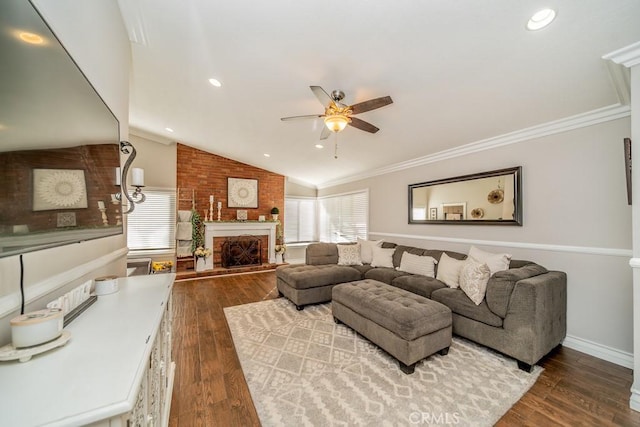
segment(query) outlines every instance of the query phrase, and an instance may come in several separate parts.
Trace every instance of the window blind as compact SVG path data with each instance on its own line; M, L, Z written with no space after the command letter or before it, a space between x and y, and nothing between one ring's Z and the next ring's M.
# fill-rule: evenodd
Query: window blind
M316 212L316 199L290 197L292 198L285 198L285 213L286 217L285 226L285 243L310 242L317 241Z
M321 241L328 242L354 242L358 236L363 239L367 239L368 228L369 194L367 189L355 192L320 198L318 200L318 216L319 236Z
M129 250L146 250L175 249L176 203L175 190L145 188L144 193L147 199L142 203L136 205L134 211L127 215L127 239Z

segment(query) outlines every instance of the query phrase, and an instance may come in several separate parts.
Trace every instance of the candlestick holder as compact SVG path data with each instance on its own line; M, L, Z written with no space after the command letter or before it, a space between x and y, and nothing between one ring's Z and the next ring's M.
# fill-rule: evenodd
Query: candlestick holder
M115 206L115 213L116 225L122 225L122 218L120 214L119 206L121 201L117 199L114 194L111 199L112 204Z
M205 222L209 221L208 217L207 216L207 211L205 208L204 212L204 216L203 221Z
M210 199L209 215L210 221L213 221L213 215L214 217L213 210L213 200Z
M217 221L221 221L221 204L218 204L217 209Z
M135 188L133 194L129 195L127 184L127 174L130 167L137 154L135 148L127 141L120 141L120 151L124 154L130 154L125 163L120 174L118 173L121 168L116 168L117 176L116 186L120 186L121 190L114 196L123 203L125 199L129 202L128 205L127 210L121 213L126 214L131 213L135 208L135 204L143 203L146 199L146 196L142 193L142 189L144 186L142 181L143 173L142 169L137 170L139 176L134 176L133 185Z
M106 208L99 208L99 209L101 213L103 224L104 226L108 226L108 219L106 213Z

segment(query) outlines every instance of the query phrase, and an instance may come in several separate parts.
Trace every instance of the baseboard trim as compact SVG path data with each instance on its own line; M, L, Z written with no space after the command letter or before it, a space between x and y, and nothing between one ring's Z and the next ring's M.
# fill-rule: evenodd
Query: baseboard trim
M625 257L631 258L632 254L632 249L605 248L548 244L521 242L496 241L473 239L458 238L435 236L404 234L395 233L375 232L372 231L368 234L383 237L390 237L410 239L455 243L459 243L471 245L480 245L498 247L516 248L557 252L564 252L584 254Z
M563 345L567 347L610 362L633 370L634 362L634 358L633 354L610 347L591 341L574 336L568 335L563 342Z
M32 302L63 286L72 282L88 274L97 269L105 266L127 255L129 249L125 247L105 255L48 278L32 285L25 289L25 304ZM0 298L0 317L4 317L19 308L20 304L20 297L18 291Z
M629 404L630 408L636 411L640 411L640 389L638 389L635 385L635 381L631 388L631 394Z

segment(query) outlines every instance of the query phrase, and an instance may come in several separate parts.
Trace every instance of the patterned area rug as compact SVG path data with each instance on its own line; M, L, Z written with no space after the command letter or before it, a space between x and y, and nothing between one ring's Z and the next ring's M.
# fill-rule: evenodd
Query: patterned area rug
M401 372L395 359L344 325L333 323L330 303L307 307L300 312L285 298L261 302L225 308L225 313L245 376L260 419L264 426L431 425L492 426L534 384L543 369L537 365L531 375L519 370L515 361L469 341L455 337L447 356L434 355L418 363L412 376Z

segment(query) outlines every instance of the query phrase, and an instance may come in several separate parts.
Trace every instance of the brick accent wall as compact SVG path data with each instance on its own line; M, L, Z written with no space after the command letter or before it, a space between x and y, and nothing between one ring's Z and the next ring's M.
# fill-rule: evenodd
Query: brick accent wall
M115 225L115 206L110 203L110 195L118 190L115 186L115 169L119 164L119 148L117 144L98 144L59 149L19 151L0 153L0 198L2 202L0 208L0 232L10 233L13 225L26 224L31 231L57 230L57 213L70 212L75 213L77 227L99 227L103 225L101 213L98 209L98 200L104 201L110 225ZM33 169L71 169L84 170L88 207L76 209L55 209L43 211L33 211Z
M191 210L191 189L195 190L195 207L202 217L209 208L209 196L214 195L214 218L217 218L217 202L222 201L221 220L235 220L237 208L228 208L227 178L258 179L258 208L246 208L248 220L258 220L260 215L264 215L268 219L272 218L270 212L273 207L278 207L280 211L279 219L284 227L284 208L285 176L242 163L178 143L177 148L177 185L180 191L179 196L178 209ZM214 254L220 249L216 246L214 250ZM263 253L263 260L269 258ZM219 263L219 251L216 259ZM263 241L263 247L268 245Z

